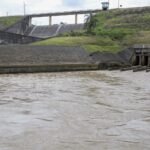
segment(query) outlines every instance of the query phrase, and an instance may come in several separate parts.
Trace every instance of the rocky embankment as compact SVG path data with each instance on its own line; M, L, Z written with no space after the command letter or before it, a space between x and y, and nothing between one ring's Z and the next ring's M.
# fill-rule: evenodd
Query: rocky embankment
M95 52L91 54L90 55L94 62L97 62L99 65L99 69L115 69L124 67L132 65L130 64L130 60L133 54L133 50L131 49L127 49L125 50L124 50L120 52L116 53L104 52Z

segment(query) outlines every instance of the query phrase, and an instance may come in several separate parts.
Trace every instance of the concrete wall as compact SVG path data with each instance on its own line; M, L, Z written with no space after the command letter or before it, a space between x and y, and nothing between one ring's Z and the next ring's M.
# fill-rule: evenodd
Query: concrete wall
M58 65L49 65L45 66L47 65L41 66L12 66L10 67L6 66L0 67L0 74L17 73L34 73L51 72L57 72L74 71L81 71L94 70L98 70L98 65L94 64L67 64L63 65L62 64Z
M0 46L0 73L24 73L45 72L49 72L66 71L70 71L91 70L96 70L98 69L98 65L90 58L87 52L83 49L79 47L75 47L55 46L42 46L18 45L14 45L10 46L6 45L7 46Z
M16 34L3 31L0 31L0 40L4 42L2 43L11 44L25 44L40 40L42 39L39 38L33 37L21 35L20 34Z
M25 17L21 20L20 20L11 26L4 30L11 33L12 33L24 35L24 34L28 28L31 24L31 18L29 17Z
M83 49L79 47L65 46L41 46L23 45L3 45L5 46L0 46L0 65L6 66L11 65L15 66L18 65L28 66L31 65L39 65L64 64L79 64L77 63L84 64L88 64L92 62L92 59L90 58L88 53Z

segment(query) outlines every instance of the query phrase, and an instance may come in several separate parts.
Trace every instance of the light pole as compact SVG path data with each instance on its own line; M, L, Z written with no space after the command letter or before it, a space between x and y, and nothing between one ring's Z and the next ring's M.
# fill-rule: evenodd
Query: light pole
M24 0L23 3L24 16L26 15L26 4Z

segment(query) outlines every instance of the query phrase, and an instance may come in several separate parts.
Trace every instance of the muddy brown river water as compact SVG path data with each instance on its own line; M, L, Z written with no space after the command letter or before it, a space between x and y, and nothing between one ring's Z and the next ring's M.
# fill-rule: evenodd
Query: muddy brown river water
M149 150L150 148L150 74L143 72L136 73L130 72L124 72L114 71L110 72L106 71L83 72L63 73L37 74L4 75L0 75L0 150Z

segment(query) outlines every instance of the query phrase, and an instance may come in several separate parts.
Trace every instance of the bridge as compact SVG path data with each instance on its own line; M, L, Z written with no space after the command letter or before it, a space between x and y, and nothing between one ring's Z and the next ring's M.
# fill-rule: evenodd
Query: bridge
M52 23L52 17L55 16L59 16L74 15L75 17L75 24L78 24L78 15L85 14L92 14L97 13L103 10L98 9L95 9L93 10L85 10L71 11L57 12L48 13L34 14L27 15L28 18L29 16L29 24L30 26L32 22L32 18L39 17L49 17L49 24L51 27Z
M5 32L14 33L10 36L17 36L15 39L18 39L18 35L17 37L18 34L32 37L36 37L37 39L41 38L43 39L51 37L54 37L60 34L67 32L80 30L84 28L84 24L80 24L78 21L78 15L85 14L94 14L103 10L98 9L90 10L92 9L88 10L83 10L73 11L55 12L47 13L33 14L29 14L23 17L23 19L17 22L4 30ZM69 15L74 15L75 17L75 24L58 24L52 25L52 17L55 16L66 16ZM41 26L37 26L32 24L32 18L36 18L34 17L49 17L49 25ZM8 35L7 33L0 33L2 38L2 40L11 41L7 39ZM16 41L19 42L17 41L19 40L14 40L10 42L16 43ZM25 42L27 41L26 39ZM30 42L30 39L29 40Z

